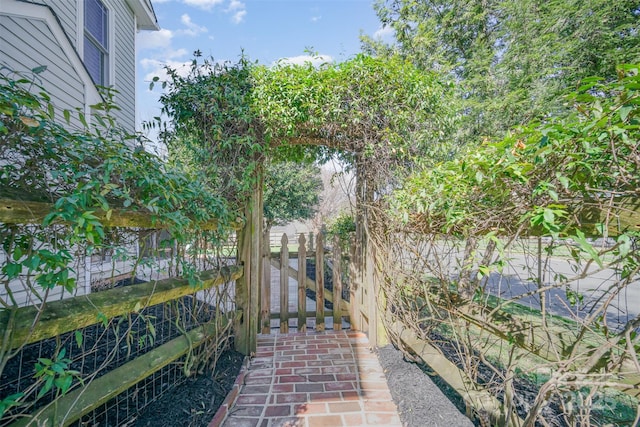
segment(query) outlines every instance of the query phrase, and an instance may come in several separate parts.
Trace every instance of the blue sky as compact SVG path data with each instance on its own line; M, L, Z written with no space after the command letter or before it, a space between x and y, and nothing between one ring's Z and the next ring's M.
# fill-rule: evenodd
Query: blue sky
M249 58L265 65L270 65L283 58L299 62L310 59L304 51L310 49L327 61L341 62L352 57L360 51L359 35L362 33L387 40L391 35L388 30L382 28L373 8L373 0L152 0L161 30L156 32L142 31L137 36L138 120L148 120L159 114L158 93L148 91L148 83L154 75L162 76L162 69L165 64L178 68L190 60L194 51L198 49L206 56L210 56L219 61L237 61L243 48Z

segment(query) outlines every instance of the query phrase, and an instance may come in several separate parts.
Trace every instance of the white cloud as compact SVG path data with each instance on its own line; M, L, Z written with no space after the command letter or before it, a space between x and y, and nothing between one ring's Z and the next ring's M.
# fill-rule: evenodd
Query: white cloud
M234 22L236 24L243 22L244 18L247 13L246 9L235 13L232 17L232 22Z
M245 4L238 0L231 0L227 10L229 11L233 11L245 9Z
M321 16L312 16L310 20L312 21L310 22L317 22L323 17Z
M168 76L165 67L167 66L175 70L179 75L184 76L188 74L191 67L191 61L161 60L149 58L145 58L140 61L141 66L146 72L144 79L145 82L150 82L155 77L159 77L160 82L168 80Z
M215 6L219 4L223 3L224 0L182 0L185 4L205 10L209 11L210 10Z
M233 14L231 20L236 24L242 23L247 13L246 9L246 5L242 2L238 0L231 0L227 9L226 8L226 12Z
M374 39L386 39L391 38L394 34L395 33L392 27L390 26L382 26L373 35Z
M171 40L173 36L173 32L167 29L162 29L158 31L145 31L137 33L136 41L138 50L151 49L168 48L171 44Z
M325 63L333 63L333 58L329 55L313 55L315 56L307 55L300 55L295 57L283 58L279 59L275 64L282 65L303 65L310 62L313 66L319 66Z
M208 32L208 29L204 26L200 26L191 21L191 17L187 14L183 14L181 17L181 22L185 25L186 29L182 29L178 31L181 35L182 34L189 36L194 37L202 33Z

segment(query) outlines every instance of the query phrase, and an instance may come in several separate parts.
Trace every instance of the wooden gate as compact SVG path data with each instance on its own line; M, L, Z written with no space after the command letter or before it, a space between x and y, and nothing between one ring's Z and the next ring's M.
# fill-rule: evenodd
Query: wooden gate
M280 333L288 333L290 326L300 332L305 332L309 326L317 331L325 331L326 319L331 318L334 331L343 328L343 318L349 323L350 313L350 303L343 299L342 253L337 239L333 241L331 251L326 251L322 234L318 233L314 238L310 233L313 243L307 251L307 240L304 234L300 234L297 241L290 242L286 234L282 234L280 252L272 253L268 238L263 239L263 271L261 283L261 333L271 333L271 328L279 324ZM315 260L316 273L314 281L307 276L307 259ZM324 277L325 265L331 271L332 289L326 289ZM272 268L279 270L279 282L274 284L272 272ZM325 306L326 301L332 303L333 308L328 310ZM308 295L308 289L315 299L313 305ZM279 319L279 323L272 324L272 319ZM296 282L291 284L290 278Z

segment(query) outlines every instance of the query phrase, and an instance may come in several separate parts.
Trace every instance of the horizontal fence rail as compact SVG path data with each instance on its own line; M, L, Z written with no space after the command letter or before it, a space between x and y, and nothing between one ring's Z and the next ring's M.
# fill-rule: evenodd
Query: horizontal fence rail
M286 234L280 235L280 252L276 254L272 253L266 259L264 267L263 281L261 289L262 299L262 333L268 333L270 329L270 319L279 319L280 333L286 333L289 329L289 320L297 317L297 326L299 333L307 330L307 317L313 318L317 332L323 330L326 316L332 317L334 328L341 328L343 318L350 322L351 307L349 302L343 299L342 271L340 266L343 261L339 245L335 241L332 250L313 251L307 249L307 233L299 233L295 251L289 251L291 243ZM279 271L279 277L278 290L279 300L275 310L265 295L272 295L272 285L269 272L272 268ZM307 259L313 259L316 267L315 280L307 276L306 265ZM324 284L325 270L324 266L328 267L331 272L328 277L332 278L333 290L329 293ZM308 309L307 304L307 289L315 295L315 309ZM289 295L297 295L296 310L290 310ZM315 248L324 248L321 233L315 237L316 243ZM296 281L297 294L290 287L289 278ZM289 264L289 259L297 259L298 270ZM324 306L326 301L333 305L333 309L328 309ZM325 254L332 255L331 259L325 261Z
M154 305L169 301L237 279L242 276L242 269L235 267L226 267L219 271L207 271L199 274L201 283L194 287L187 279L171 278L120 288L111 289L84 296L51 302L42 310L32 306L18 308L11 311L0 312L0 336L9 337L5 342L9 349L56 336L61 334L109 320L115 317L138 311L143 307Z
M187 232L191 243L178 245L161 220L149 213L119 210L92 212L92 218L104 227L104 244L97 249L79 244L67 249L67 257L57 258L56 233L66 233L70 224L54 223L45 227L41 225L55 205L47 203L0 199L0 223L4 228L3 237L27 235L20 245L5 244L0 255L6 282L0 294L0 376L0 426L20 427L25 426L84 424L99 425L123 425L165 392L206 367L213 369L222 351L229 347L235 326L241 323L247 306L236 305L237 285L245 276L243 262L236 259L238 243L232 230L242 230L243 223L231 224L232 240L217 243L218 222L214 219ZM49 279L43 280L40 266L48 257L59 263ZM71 277L62 293L58 277ZM126 401L133 402L134 412L127 405L117 406Z
M0 198L0 223L11 224L41 224L46 216L52 211L54 206L48 203L27 201L20 201ZM160 219L148 212L127 211L114 209L108 212L98 209L93 213L103 225L107 227L142 228L152 228L161 229L167 227ZM217 220L212 220L197 227L202 230L217 230L219 225ZM232 229L239 230L243 225L239 223L231 224Z

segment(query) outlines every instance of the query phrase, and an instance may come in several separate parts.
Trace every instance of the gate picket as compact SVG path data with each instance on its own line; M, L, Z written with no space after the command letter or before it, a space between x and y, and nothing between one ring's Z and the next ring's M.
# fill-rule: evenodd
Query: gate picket
M322 234L318 232L316 240L316 263L315 267L316 289L316 331L321 332L325 330L324 299L324 248Z
M304 235L302 232L299 237L298 262L297 282L298 284L298 332L306 332L306 258L306 240Z
M288 307L289 277L288 273L289 263L288 238L286 234L283 234L281 242L280 267L280 333L288 333L288 327L289 311Z

